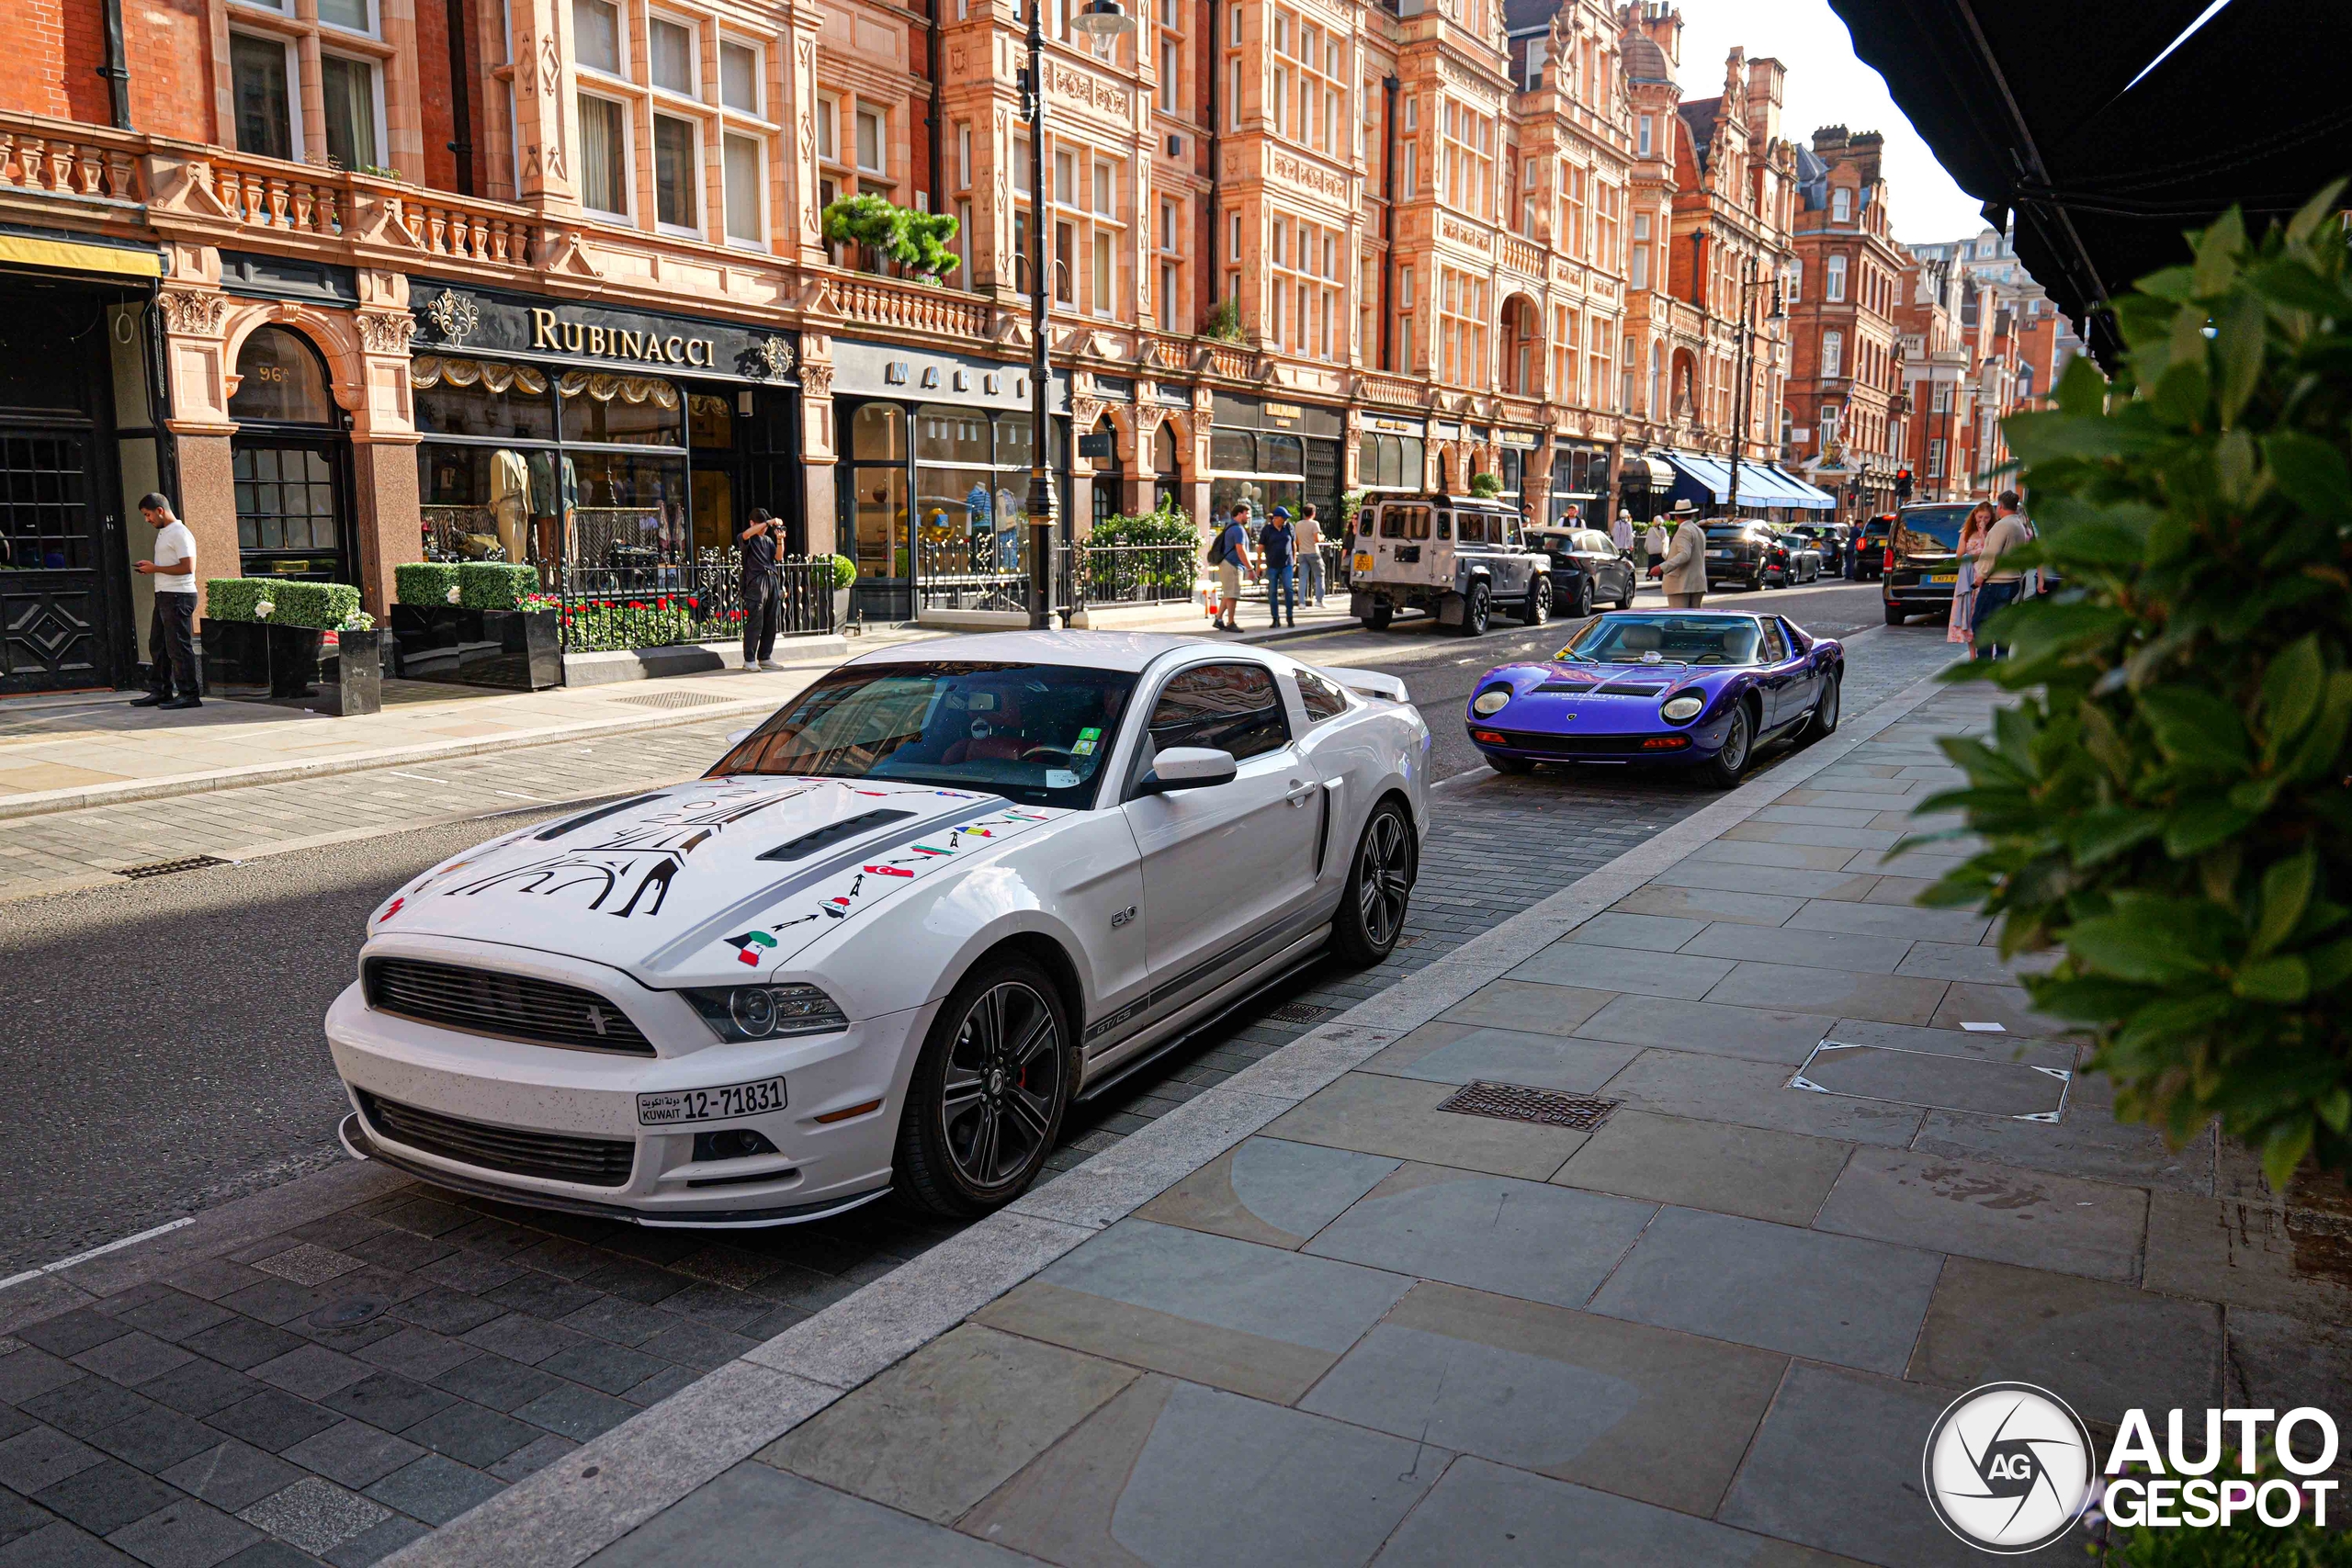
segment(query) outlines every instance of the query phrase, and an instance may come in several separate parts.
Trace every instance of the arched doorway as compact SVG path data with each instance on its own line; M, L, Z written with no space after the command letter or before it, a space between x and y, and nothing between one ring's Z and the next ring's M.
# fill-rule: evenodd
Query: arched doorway
M227 408L239 427L231 444L242 574L245 576L356 582L353 551L349 438L343 413L334 401L323 361L308 342L288 328L264 325L247 336L237 355L239 385Z

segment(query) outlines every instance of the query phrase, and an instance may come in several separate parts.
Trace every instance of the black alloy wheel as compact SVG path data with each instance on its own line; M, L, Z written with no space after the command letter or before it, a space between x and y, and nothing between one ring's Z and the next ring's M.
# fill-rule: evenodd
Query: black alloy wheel
M1592 580L1589 574L1579 574L1577 585L1571 597L1569 615L1574 618L1586 618L1593 615L1594 602L1594 592Z
M1461 621L1455 629L1459 635L1469 637L1483 637L1488 629L1491 618L1491 590L1488 582L1482 579L1473 581L1464 596Z
M1360 968L1380 964L1394 950L1401 933L1417 870L1417 843L1404 810L1392 797L1376 807L1361 837L1333 925L1331 950L1344 962Z
M1521 617L1524 625L1532 626L1542 626L1551 617L1554 592L1549 573L1536 573L1531 585L1527 600Z
M1839 722L1841 681L1838 672L1833 670L1824 673L1821 694L1804 730L1803 739L1807 743L1826 738L1834 733Z
M1028 1189L1055 1145L1074 1085L1076 1059L1060 993L1046 973L1026 958L1006 953L976 964L939 1013L916 1066L899 1128L896 1162L899 1187L917 1205L946 1217L972 1218L1003 1205Z
M1734 710L1723 744L1717 754L1702 770L1704 778L1717 787L1726 789L1736 786L1745 774L1750 759L1753 739L1753 728L1747 705L1743 704Z

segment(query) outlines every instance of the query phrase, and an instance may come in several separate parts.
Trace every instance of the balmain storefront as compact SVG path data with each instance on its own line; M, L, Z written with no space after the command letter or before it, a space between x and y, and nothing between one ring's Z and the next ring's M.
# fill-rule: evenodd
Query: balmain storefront
M1248 502L1261 523L1274 505L1288 506L1295 516L1303 503L1313 502L1326 522L1339 515L1345 418L1340 410L1269 400L1218 392L1212 406L1208 477L1211 519L1217 525L1230 520L1235 505Z
M413 399L424 555L429 559L498 559L536 564L550 586L563 572L667 568L723 558L751 509L763 506L786 522L791 552L808 548L798 463L796 336L724 322L500 293L425 278L410 279L410 301L417 321L409 372Z

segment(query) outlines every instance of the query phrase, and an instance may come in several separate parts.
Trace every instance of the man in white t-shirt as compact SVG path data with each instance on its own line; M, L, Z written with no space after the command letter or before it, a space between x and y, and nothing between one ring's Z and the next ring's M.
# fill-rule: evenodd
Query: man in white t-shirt
M133 570L153 579L154 603L150 629L150 694L130 705L168 710L201 707L199 679L192 635L197 595L195 579L196 547L191 531L175 515L167 497L153 491L139 502L143 518L156 532L155 558L137 560Z

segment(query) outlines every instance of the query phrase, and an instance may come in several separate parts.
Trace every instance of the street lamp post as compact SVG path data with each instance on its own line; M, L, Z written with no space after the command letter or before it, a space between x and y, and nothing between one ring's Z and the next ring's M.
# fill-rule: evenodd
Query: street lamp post
M1043 0L1031 0L1027 28L1028 65L1023 84L1023 117L1031 130L1032 196L1030 246L1032 308L1032 474L1026 506L1031 536L1028 618L1030 630L1047 630L1053 622L1055 494L1049 459L1048 420L1051 378L1048 353L1046 193ZM1073 27L1093 38L1106 40L1133 30L1136 25L1114 0L1091 0L1070 20Z
M1753 297L1758 289L1770 284L1774 289L1772 309L1767 320L1777 321L1786 319L1775 278L1767 278L1758 274L1755 258L1747 258L1743 265L1744 276L1740 286L1739 369L1735 396L1734 427L1731 433L1731 452L1726 516L1736 516L1737 510L1741 450L1747 424L1752 379Z

